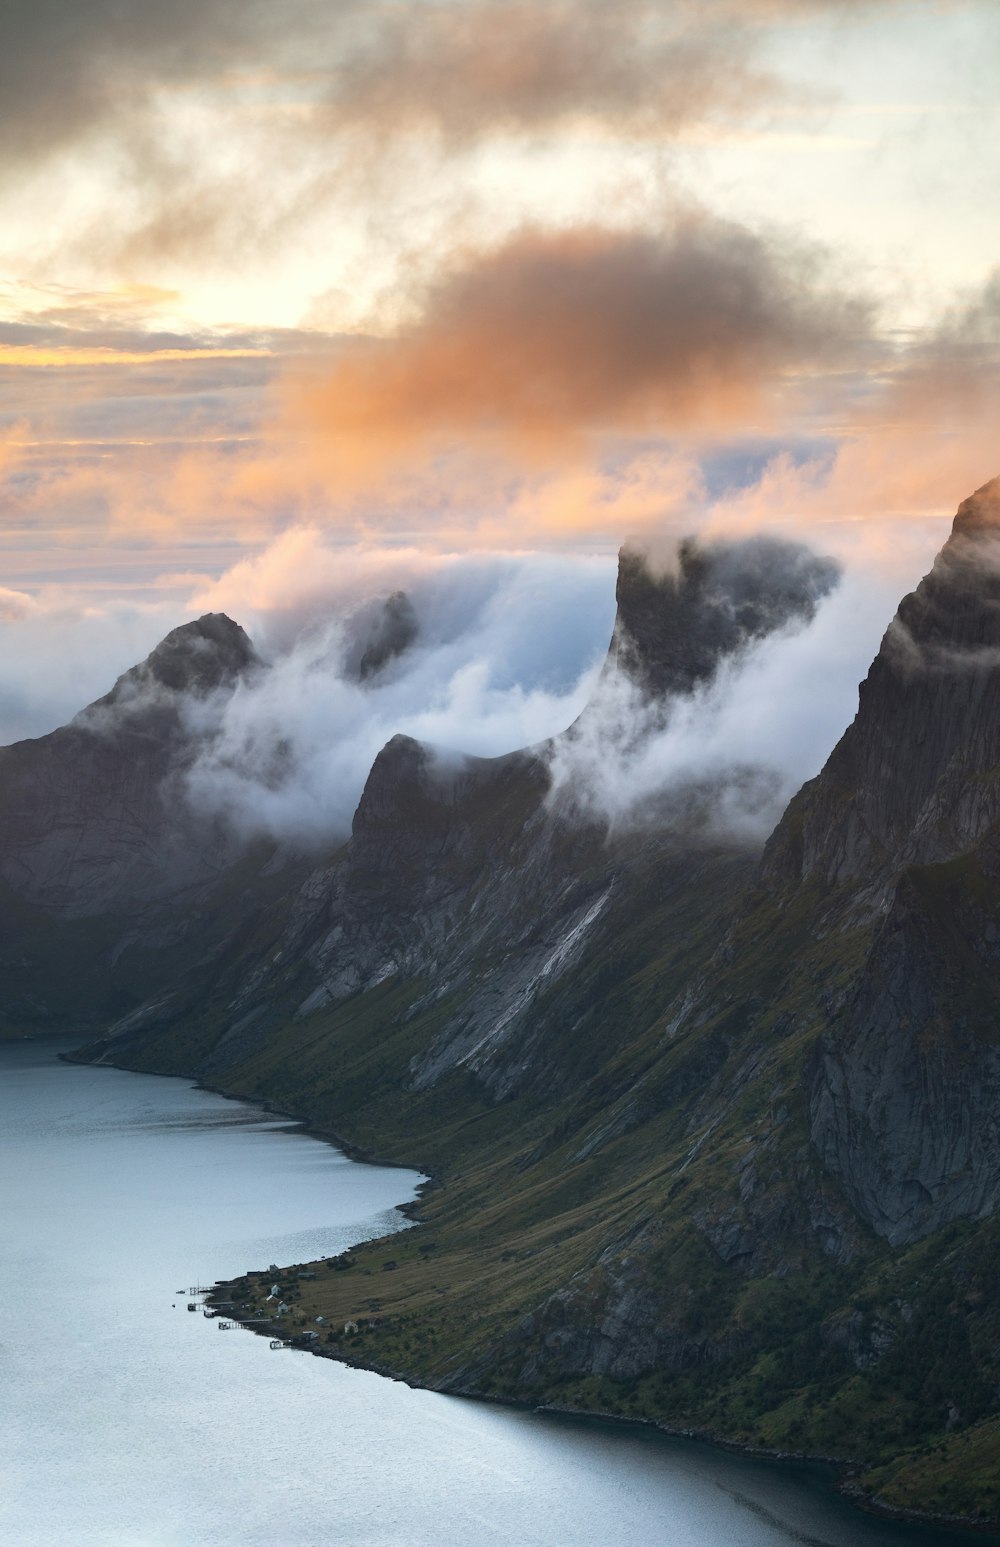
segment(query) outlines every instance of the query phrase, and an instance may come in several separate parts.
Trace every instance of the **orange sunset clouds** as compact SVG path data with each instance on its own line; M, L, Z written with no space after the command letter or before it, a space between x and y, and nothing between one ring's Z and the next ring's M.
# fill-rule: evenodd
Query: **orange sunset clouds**
M449 552L482 546L611 552L629 534L665 525L846 527L881 523L938 516L994 468L1000 321L991 197L1000 154L990 60L1000 39L997 11L983 0L633 0L612 8L593 0L351 0L338 8L297 0L279 10L222 0L12 2L0 17L0 79L6 107L0 145L0 581L19 595L127 596L156 612L298 528L324 533L327 543Z

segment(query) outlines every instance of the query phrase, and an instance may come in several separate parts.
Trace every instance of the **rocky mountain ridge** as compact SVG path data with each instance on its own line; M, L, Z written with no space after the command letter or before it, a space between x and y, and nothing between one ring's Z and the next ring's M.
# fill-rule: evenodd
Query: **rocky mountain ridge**
M296 1023L386 983L431 983L416 996L408 1014L452 1006L430 1042L411 1057L406 1083L420 1091L459 1069L469 1072L498 1100L537 1079L573 1081L557 1069L558 1057L540 1011L541 1001L558 994L561 1016L587 1019L592 1008L573 983L585 954L605 954L634 912L636 891L652 886L663 896L690 895L695 876L744 877L750 861L745 839L706 837L692 818L693 796L685 803L685 821L610 833L605 822L553 797L550 762L559 745L580 736L618 680L639 688L667 719L675 700L693 694L725 663L791 621L807 621L839 575L835 566L798 544L757 540L680 549L676 571L654 572L638 554L622 553L617 591L618 618L595 701L561 739L495 759L471 758L397 736L377 755L356 811L350 840L325 869L315 871L289 906L282 930L254 964L233 970L228 1028L207 1059L206 1069L214 1078L256 1049L289 1017ZM191 984L170 1001L157 998L145 1023L141 1010L109 1038L112 1057L120 1034L129 1042L144 1025L158 1033L192 1001ZM228 993L223 974L212 981L212 993ZM692 897L692 921L702 911Z
M253 904L234 929L106 1031L87 1056L194 1076L299 1113L364 1150L432 1170L439 1185L420 1208L425 1227L391 1243L392 1276L379 1282L384 1330L350 1357L446 1389L647 1417L750 1444L850 1458L867 1466L867 1486L892 1503L989 1515L999 1454L1000 1302L991 1265L997 1250L1000 936L997 770L1000 766L1000 480L967 500L931 573L901 605L862 689L858 714L821 773L794 798L762 854L676 813L619 830L552 796L550 745L489 760L463 758L396 737L375 760L346 846ZM663 705L709 681L721 662L814 607L833 577L819 559L757 545L752 555L683 549L673 570L657 573L626 554L619 575L619 617L598 697L622 674ZM343 1267L385 1268L388 1249L375 1242L302 1287L302 1305L342 1326L371 1290Z

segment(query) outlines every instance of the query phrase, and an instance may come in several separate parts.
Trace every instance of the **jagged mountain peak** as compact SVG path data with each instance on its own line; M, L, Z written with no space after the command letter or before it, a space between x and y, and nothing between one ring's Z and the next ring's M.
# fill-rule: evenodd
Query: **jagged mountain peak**
M420 622L411 597L405 590L398 589L387 595L369 598L350 612L344 620L344 644L342 668L346 677L365 686L379 686L384 674L418 642L420 635Z
M977 536L983 534L1000 537L1000 476L989 481L977 490L960 505L954 520L952 536Z
M383 602L362 641L364 647L357 668L357 675L360 681L365 682L381 673L390 663L406 652L419 636L419 626L416 611L406 591L396 590Z
M931 863L968 850L1000 817L1000 785L994 776L1000 761L1000 553L992 548L1000 532L1000 482L997 478L961 504L951 534L919 586L902 600L860 691L858 712L818 777L805 786L789 807L765 851L764 871L837 883L864 876L874 884L907 863Z
M145 660L120 676L110 692L76 716L68 726L0 751L0 882L59 917L107 914L138 898L145 904L215 875L234 856L240 840L222 829L209 831L182 799L175 778L191 761L200 731L183 714L185 700L204 700L216 690L232 690L245 673L260 664L245 630L222 613L210 613L170 631Z
M422 783L428 763L432 755L430 748L406 734L397 733L381 749L375 758L365 783L354 824L356 828L382 811L386 804L394 802L401 788L409 788Z
M723 660L796 620L808 621L839 579L839 565L798 542L765 537L704 543L690 536L679 543L675 561L668 569L658 567L648 554L627 545L620 552L616 594L618 611L609 660L610 670L624 669L653 698L689 693L713 677Z
M108 695L98 701L103 705L119 705L154 685L174 693L190 693L203 697L218 688L233 685L248 670L261 662L249 637L240 625L223 613L208 613L170 631L143 662L125 672Z
M399 732L382 747L372 765L353 820L354 840L373 838L387 826L397 830L423 825L427 831L448 811L459 821L476 821L504 791L523 782L529 806L541 801L550 782L545 761L529 748L493 758L480 757L415 739Z
M903 599L887 635L888 644L898 643L902 627L912 639L932 652L924 664L934 664L934 650L942 646L993 645L1000 643L1000 632L996 625L996 608L1000 595L1000 477L984 485L959 506L950 535L937 556L931 570L912 593Z

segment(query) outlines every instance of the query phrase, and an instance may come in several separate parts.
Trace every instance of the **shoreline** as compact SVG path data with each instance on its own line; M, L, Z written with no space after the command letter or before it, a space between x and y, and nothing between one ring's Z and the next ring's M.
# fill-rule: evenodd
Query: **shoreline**
M990 1536L1000 1538L1000 1516L990 1519L941 1514L889 1505L853 1484L864 1462L800 1452L764 1448L729 1439L706 1430L675 1426L656 1418L628 1417L602 1410L580 1408L442 1386L377 1361L358 1358L343 1348L295 1345L291 1331L283 1333L279 1324L238 1313L227 1301L223 1312L222 1295L243 1280L217 1280L203 1304L253 1334L282 1342L287 1350L309 1354L405 1384L411 1388L536 1414L656 1431L666 1437L690 1440L732 1454L777 1465L824 1467L832 1473L830 1487L844 1502L866 1514L897 1523L932 1528L936 1526L967 1534L971 1538ZM439 1177L406 1162L386 1159L260 1097L241 1095L212 1085L193 1074L161 1069L136 1070L109 1059L97 1065L131 1073L144 1073L185 1080L194 1087L228 1100L259 1108L270 1115L287 1120L298 1132L334 1147L353 1162L388 1169L408 1170L423 1177L412 1199L392 1206L416 1225L421 1224L418 1211L427 1193L444 1185ZM60 1061L93 1066L95 1060L75 1058L74 1053L93 1043L82 1043L80 1049L58 1053ZM364 1246L382 1238L370 1237L356 1244ZM283 1266L284 1272L307 1264Z
M174 1078L186 1081L196 1088L230 1101L256 1107L272 1116L284 1119L299 1132L337 1149L352 1162L384 1169L408 1170L423 1178L416 1188L416 1197L403 1203L392 1206L411 1218L409 1211L415 1209L426 1193L442 1185L441 1179L432 1172L408 1162L384 1158L303 1117L278 1106L262 1097L238 1094L210 1084L195 1074L164 1069L137 1069L129 1065L108 1060L99 1061L74 1057L73 1050L57 1054L59 1061L85 1066L110 1068L129 1073L145 1073L160 1078ZM78 1050L95 1045L91 1042L82 1044Z
M306 1354L398 1382L414 1390L425 1390L452 1397L537 1415L604 1424L619 1430L632 1428L655 1432L667 1438L687 1440L751 1460L770 1463L778 1466L823 1468L830 1473L828 1488L851 1507L863 1513L900 1524L930 1528L939 1527L967 1535L971 1539L990 1537L1000 1542L1000 1519L979 1519L967 1516L940 1514L891 1506L852 1483L865 1462L795 1451L769 1449L734 1440L701 1429L675 1426L657 1418L627 1417L604 1410L573 1407L452 1387L420 1378L397 1367L355 1355L345 1348L296 1343L297 1334L276 1318L269 1321L237 1311L225 1296L245 1280L218 1280L204 1300L206 1306L255 1335L283 1343L285 1351ZM293 1271L307 1264L291 1265Z

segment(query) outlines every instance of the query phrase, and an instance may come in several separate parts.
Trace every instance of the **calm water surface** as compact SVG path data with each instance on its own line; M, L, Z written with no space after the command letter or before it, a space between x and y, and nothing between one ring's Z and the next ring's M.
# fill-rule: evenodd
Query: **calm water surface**
M809 1471L764 1465L649 1433L549 1419L427 1393L325 1360L269 1350L266 1340L187 1314L177 1289L265 1265L306 1259L406 1225L395 1206L414 1196L416 1173L352 1164L335 1150L254 1108L194 1089L184 1082L58 1062L59 1043L0 1045L0 1541L13 1547L542 1547L927 1547L971 1539L885 1525L848 1509Z

